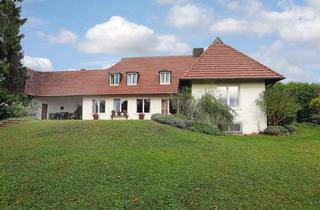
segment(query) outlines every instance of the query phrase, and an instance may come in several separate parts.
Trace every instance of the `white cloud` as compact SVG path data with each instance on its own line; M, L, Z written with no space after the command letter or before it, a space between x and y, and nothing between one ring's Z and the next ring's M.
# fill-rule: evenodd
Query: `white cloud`
M35 57L28 56L24 56L23 60L22 61L24 65L25 66L31 69L41 71L48 71L53 70L53 66L51 61L47 58Z
M251 1L247 0L238 1L230 0L220 0L221 3L231 10L237 11L237 15L241 14L242 18L240 19L236 17L230 17L218 20L212 25L211 30L215 32L230 33L249 33L263 35L273 33L283 40L289 42L294 42L319 43L320 39L320 0L309 0L309 4L305 5L297 5L289 1L278 1L279 10L271 10L264 7L260 1L255 0Z
M156 0L157 3L162 4L183 4L189 2L191 2L191 0Z
M260 48L254 57L258 60L265 64L269 66L278 72L282 73L283 75L287 77L286 81L306 81L308 82L313 81L317 81L315 74L312 70L303 68L303 60L302 65L296 64L292 60L299 60L298 54L294 55L294 53L288 54L287 49L288 51L288 46L284 42L277 40L270 46L264 46ZM292 53L295 49L290 49Z
M63 44L66 43L73 43L77 41L77 35L72 32L68 30L64 29L60 29L58 33L55 35L47 35L48 38L50 42L55 43Z
M36 28L35 27L41 26L47 24L47 21L43 20L39 18L33 17L27 17L26 27L27 26Z
M145 52L152 51L175 52L185 52L189 50L189 46L186 44L178 41L176 37L172 35L160 35L156 34L153 30L146 26L130 22L119 16L114 16L104 23L98 24L91 28L86 32L86 39L79 44L79 48L83 51L89 53L109 53L132 52Z
M213 15L211 11L205 8L189 3L190 4L180 5L176 5L170 9L169 16L168 14L167 20L169 24L170 25L176 28L182 29L183 28L204 28L208 26L212 21L213 17Z

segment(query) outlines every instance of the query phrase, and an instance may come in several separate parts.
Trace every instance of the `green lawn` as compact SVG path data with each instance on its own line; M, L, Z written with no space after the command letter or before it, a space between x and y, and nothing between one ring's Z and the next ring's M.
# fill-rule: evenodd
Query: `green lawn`
M27 121L20 124L0 129L0 209L165 209L211 209L215 207L222 209L320 209L320 129L299 124L297 135L281 137L257 136L223 136L219 137L200 134L163 125L150 121Z

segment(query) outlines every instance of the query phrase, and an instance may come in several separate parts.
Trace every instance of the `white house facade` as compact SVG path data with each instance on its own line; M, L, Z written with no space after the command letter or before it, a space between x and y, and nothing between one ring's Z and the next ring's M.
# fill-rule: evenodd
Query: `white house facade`
M263 130L267 125L266 117L256 104L256 101L268 85L285 78L279 74L227 45L218 38L205 50L197 47L190 56L168 56L124 58L109 69L97 70L64 71L50 72L37 72L32 70L28 71L29 78L26 84L26 93L32 96L34 101L38 104L36 115L38 119L52 119L60 113L75 113L80 113L80 118L84 120L90 120L97 118L101 120L140 119L142 114L144 119L150 119L153 113L169 114L175 112L170 105L170 96L177 94L179 90L185 86L191 87L192 95L197 98L206 92L212 92L235 111L236 117L234 125L227 127L228 131L246 134L257 133Z

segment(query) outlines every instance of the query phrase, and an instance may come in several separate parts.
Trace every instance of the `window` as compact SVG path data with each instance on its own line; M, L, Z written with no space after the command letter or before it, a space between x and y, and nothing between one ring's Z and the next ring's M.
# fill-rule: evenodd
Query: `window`
M170 84L171 80L171 73L166 71L167 72L163 71L165 72L160 72L160 84Z
M137 113L150 113L151 99L137 99Z
M94 99L92 102L92 113L105 113L105 101L103 100L98 100Z
M64 106L60 106L60 110L64 110Z
M120 73L112 73L114 74L110 74L109 77L109 85L112 86L118 86L120 83Z
M114 111L117 112L121 112L120 101L120 99L114 99Z
M116 112L127 112L128 110L128 102L127 100L115 99L114 100L114 106L113 110Z
M128 86L133 85L137 85L138 78L138 74L135 72L131 72L133 73L127 73L127 84Z
M234 134L238 134L242 133L242 128L241 123L234 123L228 126L224 125L219 125L219 130L220 128L223 132L228 133Z
M128 104L127 100L125 100L121 102L121 111L123 112L127 112L128 110L127 106L128 108Z
M99 107L98 102L98 101L94 99L93 102L92 111L93 113L97 113L98 111L98 105Z
M220 86L218 87L217 88L217 97L224 103L230 106L231 107L238 107L239 105L239 86Z
M105 101L104 100L100 100L99 103L99 113L105 113Z

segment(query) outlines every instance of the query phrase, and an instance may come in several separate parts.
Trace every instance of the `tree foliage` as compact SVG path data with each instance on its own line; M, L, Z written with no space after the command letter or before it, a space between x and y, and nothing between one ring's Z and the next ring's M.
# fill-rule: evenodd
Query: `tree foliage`
M20 32L20 28L27 20L20 17L21 7L17 6L22 0L1 0L0 3L0 119L17 116L21 116L25 112L24 109L28 101L28 99L23 93L26 77L26 71L21 62L23 55L22 48L20 43L23 36Z
M320 96L317 97L311 100L309 105L311 105L309 106L315 109L319 112L320 112Z
M229 106L224 104L221 100L217 99L214 95L209 93L206 93L200 97L196 104L194 114L193 112L193 117L198 121L202 122L207 123L210 125L218 126L219 125L228 125L232 124L233 121L236 114Z
M288 123L288 119L297 117L296 116L296 114L299 109L300 108L298 104L295 100L293 96L291 96L289 92L286 90L275 86L275 87L268 88L264 93L262 93L257 101L257 105L263 110L267 117L268 125L273 125L271 126L287 124Z
M20 28L27 20L20 17L21 7L17 6L17 2L21 2L21 0L1 0L0 5L0 58L1 68L0 72L1 82L4 87L11 91L16 92L22 92L24 89L24 85L26 77L26 71L21 62L23 55L22 48L20 43L23 36L20 32Z
M176 109L177 114L182 114L182 115L190 117L194 111L195 104L195 100L191 93L191 88L187 87L186 87L182 89L181 89L178 94L174 95L170 97L170 103L174 109L175 111Z

